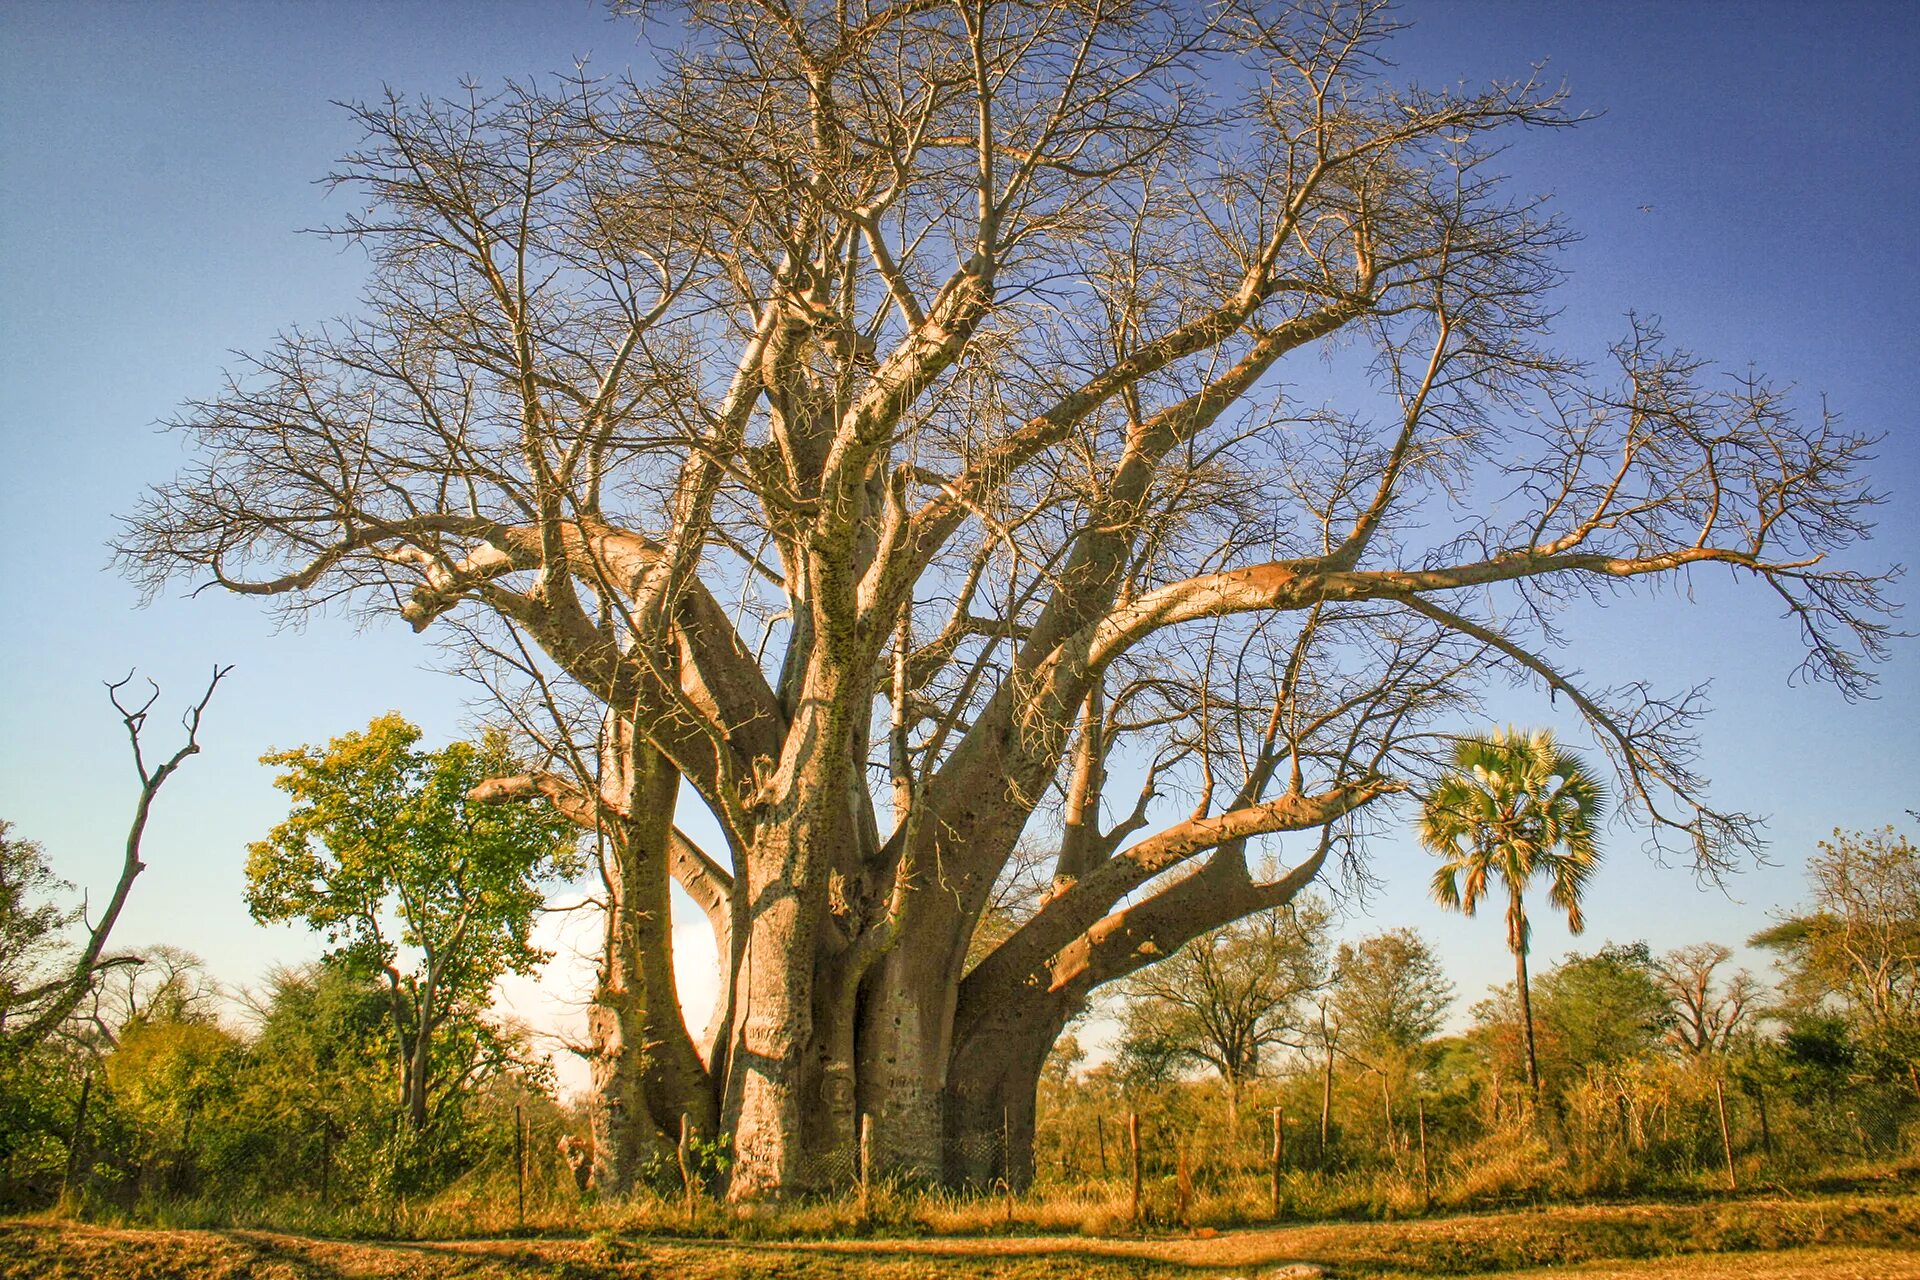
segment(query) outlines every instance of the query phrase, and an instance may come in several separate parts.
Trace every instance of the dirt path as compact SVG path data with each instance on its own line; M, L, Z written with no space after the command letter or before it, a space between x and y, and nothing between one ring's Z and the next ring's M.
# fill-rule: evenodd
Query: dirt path
M1749 1200L1708 1204L1568 1207L1399 1223L1320 1224L1173 1238L996 1237L761 1243L611 1237L427 1242L332 1241L265 1231L151 1231L33 1220L0 1223L0 1276L60 1280L151 1280L182 1275L227 1280L519 1280L534 1276L579 1280L938 1280L954 1278L1113 1280L1203 1280L1321 1275L1356 1277L1476 1275L1578 1275L1599 1280L1787 1280L1920 1280L1920 1198L1851 1195Z

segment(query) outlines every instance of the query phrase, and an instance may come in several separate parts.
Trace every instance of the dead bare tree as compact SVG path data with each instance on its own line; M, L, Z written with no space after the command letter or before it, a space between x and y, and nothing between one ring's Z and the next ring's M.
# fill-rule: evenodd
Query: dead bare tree
M141 957L107 955L107 945L137 876L146 868L140 850L154 802L163 786L187 758L199 752L198 734L203 714L220 682L232 669L217 665L203 695L181 716L187 739L157 766L150 764L141 741L149 713L161 695L160 687L149 679L149 694L138 705L121 701L134 676L106 683L107 693L127 733L141 790L125 842L121 868L116 884L97 920L88 922L81 913L86 936L70 959L62 958L60 974L23 989L10 991L6 1008L0 1011L0 1038L9 1052L24 1052L48 1039L65 1024L111 970L143 965Z
M863 1113L883 1170L965 1178L949 1155L1003 1131L1022 1144L1045 1051L1086 994L1236 917L1287 901L1355 842L1366 809L1418 782L1442 717L1468 712L1487 673L1504 670L1568 698L1610 753L1639 816L1711 874L1755 840L1750 819L1709 808L1689 753L1698 692L1589 688L1555 659L1567 606L1720 565L1773 591L1802 627L1811 672L1858 692L1888 636L1882 578L1828 560L1863 535L1875 497L1855 474L1868 443L1824 417L1807 425L1760 379L1725 381L1639 323L1601 377L1543 345L1562 226L1493 171L1502 131L1572 123L1561 94L1530 79L1440 93L1391 85L1378 55L1395 26L1383 5L903 0L832 6L725 0L677 10L686 41L648 85L566 82L356 108L369 140L335 175L362 208L338 229L371 251L373 280L358 318L288 336L178 418L200 459L131 515L119 550L150 591L176 579L269 598L290 612L346 599L477 640L551 744L554 767L489 784L494 799L544 798L603 835L608 926L594 1034L597 1178L612 1191L688 1117L735 1140L734 1196L780 1193L845 1175ZM708 909L728 982L711 1043L682 1023L665 912L670 878ZM970 967L978 923L1022 839L1059 840L1047 901ZM1321 349L1368 389L1342 410L1294 402L1271 376L1289 357ZM1248 846L1290 831L1321 833L1273 880L1250 871ZM700 850L674 822L683 786L712 814L727 847Z

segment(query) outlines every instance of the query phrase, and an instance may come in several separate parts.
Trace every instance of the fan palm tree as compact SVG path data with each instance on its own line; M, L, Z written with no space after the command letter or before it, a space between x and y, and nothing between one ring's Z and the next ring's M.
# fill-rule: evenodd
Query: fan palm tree
M1585 927L1579 899L1599 859L1597 828L1606 806L1605 787L1577 755L1560 747L1546 729L1527 732L1511 728L1482 737L1461 738L1454 747L1453 768L1439 779L1423 805L1418 834L1421 845L1445 859L1431 880L1433 896L1442 905L1472 916L1495 875L1506 887L1509 903L1507 914L1508 944L1515 957L1518 1000L1523 1025L1528 1082L1536 1101L1540 1089L1527 969L1530 930L1523 901L1524 890L1537 875L1548 877L1550 902L1565 912L1571 932L1578 935Z

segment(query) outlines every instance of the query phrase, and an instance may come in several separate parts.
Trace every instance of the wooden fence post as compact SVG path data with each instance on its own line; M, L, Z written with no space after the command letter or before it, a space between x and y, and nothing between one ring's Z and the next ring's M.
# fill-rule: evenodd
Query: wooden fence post
M1416 1097L1416 1109L1419 1152L1419 1161L1423 1198L1423 1206L1430 1206L1431 1198L1430 1175L1427 1146L1423 1099Z
M1327 1045L1327 1054L1324 1071L1319 1136L1319 1155L1324 1164L1329 1144L1329 1136L1335 1061L1333 1046L1330 1039Z
M679 1169L682 1178L686 1215L690 1224L695 1216L696 1197L695 1184L692 1176L690 1159L691 1129L689 1116L684 1112L680 1119L680 1131L676 1151Z
M1003 1106L1001 1142L1000 1147L1000 1168L1002 1181L1011 1186L1012 1157L1010 1106Z
M1140 1227L1142 1218L1142 1158L1139 1114L1137 1110L1129 1111L1129 1122L1128 1126L1131 1162L1131 1220L1135 1228Z
M859 1173L859 1197L860 1213L863 1220L870 1217L871 1128L871 1116L863 1113L858 1119Z
M1178 1143L1176 1155L1176 1217L1181 1225L1191 1229L1192 1223L1193 1179L1192 1166L1192 1149L1197 1138L1197 1132L1191 1132Z
M1271 1216L1277 1220L1281 1215L1283 1190L1282 1179L1285 1151L1285 1120L1283 1107L1274 1107L1272 1114L1272 1137L1270 1183Z
M1393 1101L1390 1085L1386 1071L1382 1068L1379 1072L1379 1079L1385 1123L1385 1131L1389 1157L1397 1164L1400 1149L1393 1108Z
M330 1115L323 1114L321 1118L321 1127L322 1147L320 1173L320 1201L323 1207L329 1203L330 1195L330 1171L332 1158L333 1122Z
M1014 1185L1012 1181L1012 1163L1013 1149L1011 1139L1011 1115L1009 1106L1003 1106L1003 1115L1001 1151L1001 1180L1004 1197L1004 1221L1010 1231L1013 1224L1015 1213Z
M514 1128L516 1172L517 1224L522 1230L525 1226L525 1190L526 1156L525 1125L523 1104L516 1100Z
M1717 1077L1714 1082L1718 1117L1730 1191L1737 1191L1738 1187L1726 1108L1723 1084Z

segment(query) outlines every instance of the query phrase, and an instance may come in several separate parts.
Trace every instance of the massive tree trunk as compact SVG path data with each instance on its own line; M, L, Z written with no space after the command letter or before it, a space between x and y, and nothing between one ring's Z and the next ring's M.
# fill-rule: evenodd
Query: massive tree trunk
M963 786L923 800L924 810L901 838L908 847L906 870L909 885L898 930L903 942L886 953L867 976L861 1004L860 1044L860 1108L873 1122L873 1156L877 1169L917 1181L939 1180L947 1172L951 1130L944 1111L950 1092L948 1075L954 1047L956 1009L971 936L992 890L992 881L1019 834L1025 810L990 792Z
M744 876L746 934L734 982L737 1014L727 1061L723 1122L734 1137L735 1161L729 1195L736 1199L781 1195L835 1181L836 1165L850 1158L853 1143L852 1006L842 971L848 924L860 907L846 897L855 889L840 870L858 850L858 822L852 811L849 718L833 688L841 677L823 657L809 673L799 715L776 764L768 763L748 800L757 825ZM831 1069L845 1055L846 1071Z
M1047 1057L1081 1003L1070 997L1052 995L1010 1008L1008 1017L977 1019L956 1046L948 1072L945 1178L950 1186L979 1190L1003 1179L1015 1190L1025 1190L1034 1175L1033 1143L1037 1113L1038 1084Z
M680 777L656 748L616 720L601 789L617 812L604 823L603 880L606 896L602 958L589 1018L590 1120L595 1149L593 1184L606 1195L630 1193L646 1160L672 1147L683 1115L697 1132L717 1132L718 1102L713 1081L687 1031L680 1005L673 962L669 880L674 851L673 815Z
M806 885L792 857L764 870L750 863L745 885L750 899L748 935L736 981L736 1004L741 1012L729 1051L724 1123L734 1137L736 1164L730 1194L737 1198L783 1192L803 1185L802 1115L807 1046L812 1033L813 922Z
M1094 989L1171 954L1196 936L1227 921L1291 901L1312 882L1326 858L1326 845L1279 879L1262 883L1248 875L1242 840L1223 844L1196 870L1145 901L1122 908L1073 933L1069 942L1028 968L994 963L1011 945L1006 943L961 984L948 1079L948 1178L951 1183L977 1185L999 1176L1024 1189L1033 1174L1032 1142L1039 1080L1047 1055L1070 1019L1082 1009ZM1330 804L1350 806L1355 798L1344 795Z
M954 1009L957 995L950 943L937 937L929 944L893 948L871 971L860 1002L858 1107L871 1123L871 1149L876 1173L920 1183L937 1181L943 1176L944 1104ZM912 938L917 921L910 918L904 931Z

